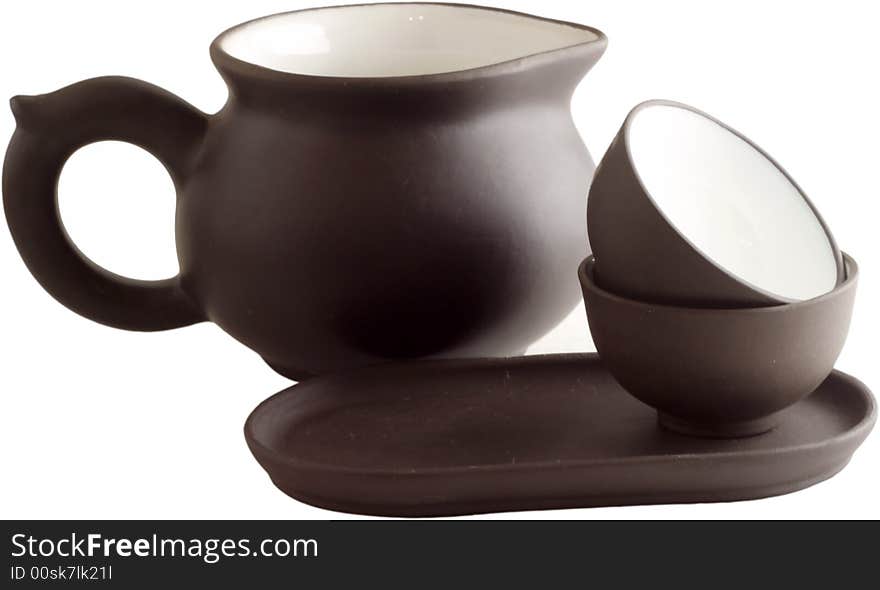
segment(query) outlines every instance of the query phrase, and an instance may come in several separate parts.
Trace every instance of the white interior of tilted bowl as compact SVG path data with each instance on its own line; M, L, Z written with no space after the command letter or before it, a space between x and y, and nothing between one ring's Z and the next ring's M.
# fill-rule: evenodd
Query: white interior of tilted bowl
M596 40L600 36L590 30L533 17L484 8L422 4L385 4L381 5L344 6L294 12L264 17L233 28L220 38L219 46L223 51L240 60L282 72L322 76L353 77L382 77L436 74L472 69Z
M668 222L706 258L748 285L782 298L797 300L812 298L832 290L837 283L837 264L833 246L822 224L800 191L775 164L747 141L722 125L698 113L672 105L654 104L639 109L630 120L627 131L628 142L635 169L644 187Z

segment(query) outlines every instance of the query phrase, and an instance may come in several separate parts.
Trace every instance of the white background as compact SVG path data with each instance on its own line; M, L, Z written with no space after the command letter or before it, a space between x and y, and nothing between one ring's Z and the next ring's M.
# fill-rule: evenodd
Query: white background
M115 330L87 321L55 303L28 274L3 223L0 229L0 474L0 518L355 518L302 505L276 490L247 450L240 428L255 404L290 384L212 324L150 334ZM880 160L880 96L878 15L870 2L738 2L526 1L495 2L499 6L596 26L609 36L609 50L579 88L572 105L579 130L598 161L630 107L647 98L673 98L705 110L751 137L783 164L819 207L841 246L861 263L862 275L852 330L837 367L880 389L877 340L880 275L877 171ZM214 36L229 26L257 16L316 5L310 2L257 0L204 2L33 1L0 3L0 96L44 93L88 77L117 73L145 79L177 94L210 113L224 104L225 88L206 53ZM161 165L139 149L121 144L101 144L78 151L65 169L59 193L64 223L85 253L111 270L139 278L159 278L177 273L173 234L174 191ZM637 507L502 514L488 518L880 518L880 434L873 434L842 473L805 491L777 498L726 504ZM593 350L581 307L531 351ZM14 130L9 110L0 108L0 137L4 143Z

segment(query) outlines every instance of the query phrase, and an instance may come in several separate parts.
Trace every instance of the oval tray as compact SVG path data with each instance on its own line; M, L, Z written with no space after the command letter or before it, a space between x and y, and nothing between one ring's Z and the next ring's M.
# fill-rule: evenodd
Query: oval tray
M836 370L812 395L785 411L779 427L756 437L726 440L695 438L660 429L654 411L628 395L602 366L595 353L492 359L433 361L382 365L345 374L316 378L284 390L260 404L248 418L244 431L251 451L281 491L308 504L340 511L392 516L433 516L501 511L634 504L727 501L789 493L825 479L842 469L875 423L875 401L863 383Z

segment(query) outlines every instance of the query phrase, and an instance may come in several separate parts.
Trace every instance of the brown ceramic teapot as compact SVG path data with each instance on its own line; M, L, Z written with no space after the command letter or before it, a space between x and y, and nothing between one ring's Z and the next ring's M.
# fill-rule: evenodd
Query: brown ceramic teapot
M304 10L257 19L226 31L211 44L211 57L230 88L228 103L210 117L163 90L135 79L116 77L89 79L47 95L12 98L17 128L9 146L3 172L4 206L13 238L32 274L60 303L97 322L132 330L163 330L209 319L259 354L280 373L295 378L396 358L435 356L501 356L519 353L561 320L580 298L574 269L585 254L585 199L594 165L573 124L569 108L572 92L606 47L605 35L592 28L496 9L444 4L380 4ZM90 262L73 244L60 223L55 189L63 163L77 148L99 140L125 140L149 150L167 167L177 189L176 236L181 274L164 281L139 281L120 277Z

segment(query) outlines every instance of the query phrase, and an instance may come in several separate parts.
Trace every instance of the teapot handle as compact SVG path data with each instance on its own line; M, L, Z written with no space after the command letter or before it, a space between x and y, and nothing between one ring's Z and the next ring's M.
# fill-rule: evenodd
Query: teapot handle
M58 209L57 185L64 162L79 148L93 142L105 140L122 140L144 148L164 164L176 187L180 187L192 165L207 124L206 115L174 95L140 80L122 77L101 77L80 82L46 95L13 97L10 102L17 126L9 145L3 169L2 189L6 218L14 241L25 263L38 282L58 301L72 310L99 323L130 330L153 331L179 327L203 321L204 315L181 289L180 276L158 281L137 280L120 276L97 265L81 253L63 227Z

